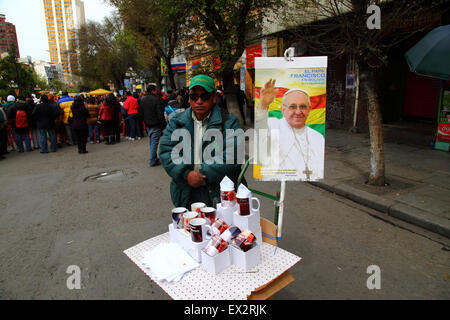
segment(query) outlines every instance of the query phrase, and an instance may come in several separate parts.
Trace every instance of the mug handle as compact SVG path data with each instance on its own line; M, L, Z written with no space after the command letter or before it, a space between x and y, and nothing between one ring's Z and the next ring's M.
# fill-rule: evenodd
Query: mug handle
M260 207L260 202L258 198L254 197L251 198L252 205L251 203L252 209L253 210L258 211ZM258 204L258 207L257 208L253 208L253 200L256 200Z
M205 232L205 239L208 240L211 238L214 233L213 234L213 229L210 225L206 224L205 225L206 228L209 229L210 234L209 232L209 235L208 232Z

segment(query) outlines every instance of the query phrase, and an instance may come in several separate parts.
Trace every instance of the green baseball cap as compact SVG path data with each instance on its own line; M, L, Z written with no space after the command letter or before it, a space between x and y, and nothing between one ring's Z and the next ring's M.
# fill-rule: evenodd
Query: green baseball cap
M206 92L212 93L215 89L215 85L214 80L210 77L206 75L198 75L194 77L191 80L190 84L189 89L191 89L196 86L200 86L204 88Z

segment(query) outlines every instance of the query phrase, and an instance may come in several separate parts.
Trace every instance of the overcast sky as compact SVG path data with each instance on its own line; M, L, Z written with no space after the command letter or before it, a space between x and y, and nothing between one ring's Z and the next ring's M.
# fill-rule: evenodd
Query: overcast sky
M43 0L0 0L0 14L5 14L7 22L13 23L16 27L20 56L21 57L31 56L33 61L38 60L50 61L48 50L48 42L43 3ZM101 22L103 18L110 15L115 9L109 5L103 0L84 0L86 20L91 20Z

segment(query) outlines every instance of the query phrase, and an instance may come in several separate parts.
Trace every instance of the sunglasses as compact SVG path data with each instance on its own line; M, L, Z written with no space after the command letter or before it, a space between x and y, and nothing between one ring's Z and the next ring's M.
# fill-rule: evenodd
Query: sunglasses
M201 101L206 101L210 99L212 95L211 93L203 93L199 95L199 94L194 93L190 93L189 96L190 99L194 101L196 101L200 98L203 100Z

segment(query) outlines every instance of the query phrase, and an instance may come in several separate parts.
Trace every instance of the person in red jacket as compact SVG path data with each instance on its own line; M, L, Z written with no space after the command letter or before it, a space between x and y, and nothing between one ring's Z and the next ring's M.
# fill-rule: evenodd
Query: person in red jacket
M113 144L114 140L112 136L113 136L113 129L114 109L114 105L108 97L101 103L98 116L98 120L100 120L103 126L104 134L105 144Z
M127 98L123 106L127 113L130 127L130 135L129 140L135 140L136 137L139 141L141 139L141 135L138 123L139 105L138 100L134 97L132 95L128 90L127 94Z

